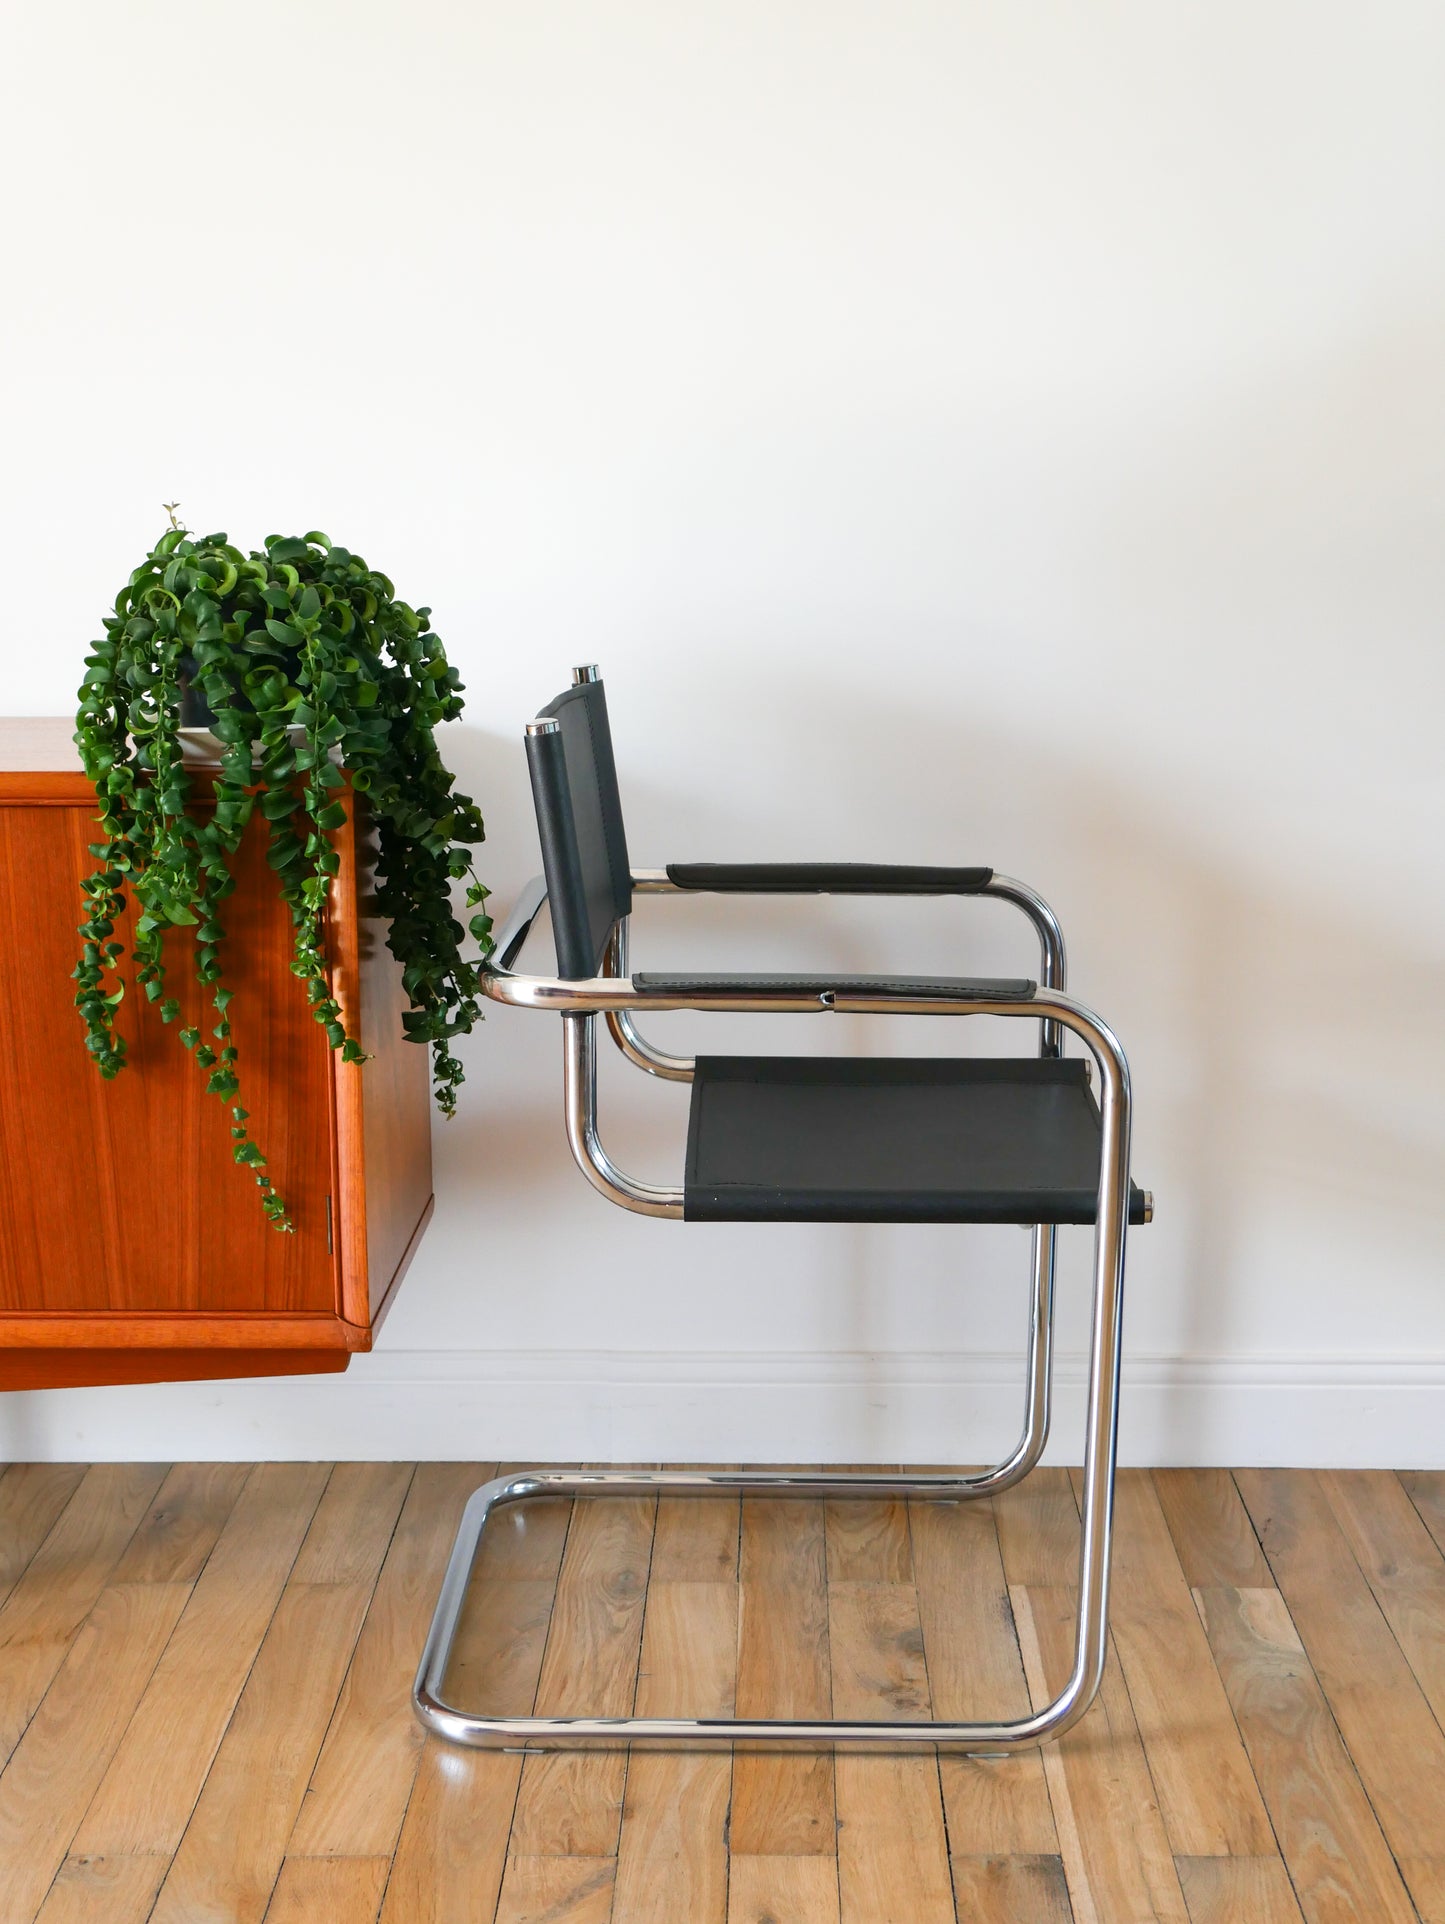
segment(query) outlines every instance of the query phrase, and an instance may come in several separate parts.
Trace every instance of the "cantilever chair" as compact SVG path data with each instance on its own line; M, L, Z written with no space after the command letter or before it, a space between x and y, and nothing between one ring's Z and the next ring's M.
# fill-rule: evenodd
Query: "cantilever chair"
M1130 1081L1125 1057L1109 1026L1065 993L1065 947L1056 917L1033 889L986 869L846 864L681 865L633 870L628 861L602 681L591 666L527 728L526 742L545 869L518 901L488 964L486 992L501 1002L560 1015L564 1042L566 1126L575 1161L607 1200L644 1215L691 1221L871 1221L1021 1224L1034 1227L1023 1437L996 1468L969 1474L740 1472L535 1471L501 1477L476 1490L464 1513L413 1689L414 1709L427 1728L464 1745L557 1747L583 1743L934 1743L980 1754L1003 1754L1060 1734L1083 1716L1098 1689L1105 1660L1126 1226L1151 1219L1152 1199L1130 1183ZM448 1658L483 1531L494 1509L531 1498L635 1495L908 1496L957 1501L993 1494L1019 1481L1037 1464L1048 1434L1056 1224L1094 1224L1094 1269L1075 1664L1059 1696L1032 1715L1009 1723L487 1716L449 1705L443 1693ZM629 973L628 922L634 893L690 892L984 895L1022 909L1039 938L1042 982L944 977ZM635 1027L639 1012L680 1010L1022 1017L1038 1023L1038 1054L1007 1059L837 1059L666 1055ZM601 1015L623 1055L646 1072L692 1085L684 1185L674 1189L634 1180L612 1164L597 1134L596 1030ZM558 973L528 976L513 969L544 902L550 909ZM1080 1037L1098 1067L1102 1104L1095 1103L1086 1061L1063 1054L1065 1030Z

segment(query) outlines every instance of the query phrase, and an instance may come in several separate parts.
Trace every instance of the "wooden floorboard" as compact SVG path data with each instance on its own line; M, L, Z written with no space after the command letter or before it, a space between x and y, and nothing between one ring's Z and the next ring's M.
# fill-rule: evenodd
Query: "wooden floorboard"
M628 1715L634 1708L656 1507L654 1498L580 1501L575 1507L560 1570L536 1700L538 1715ZM616 1856L628 1758L619 1750L586 1749L529 1756L524 1763L513 1826L513 1849L522 1855Z
M836 1758L837 1852L842 1924L951 1924L954 1915L947 1838L937 1757L928 1750L900 1755L844 1749ZM916 1593L912 1583L881 1582L829 1584L829 1633L834 1714L847 1718L921 1720L932 1716Z
M342 1463L331 1475L166 1878L154 1912L155 1924L201 1924L217 1917L231 1924L262 1924L292 1831L413 1472L411 1466Z
M381 1913L381 1924L492 1924L497 1915L523 1763L518 1754L457 1750L429 1738L424 1745L398 1841ZM453 1700L465 1706L528 1715L535 1703L559 1570L572 1515L571 1502L550 1500L505 1507L489 1524L457 1632L446 1683ZM530 1880L525 1870L513 1882L512 1924L525 1917L531 1891L538 1896L541 1915L581 1893L558 1891L542 1865ZM606 1885L610 1893L613 1860L604 1858ZM553 1864L558 1853L538 1853Z
M44 1701L15 1750L0 1781L0 1912L9 1924L31 1924L67 1854L77 1826L187 1599L186 1584L109 1584L78 1635Z
M256 1468L230 1515L82 1823L72 1849L79 1856L112 1859L174 1855L330 1474L329 1465L271 1464Z
M79 1486L86 1470L79 1464L15 1464L0 1473L0 1606L4 1603Z
M463 1503L492 1465L184 1465L7 1467L0 1489L0 1924L855 1924L1445 1924L1445 1476L1433 1472L1125 1471L1118 1480L1110 1659L1099 1700L1075 1730L1041 1751L995 1761L913 1753L619 1752L545 1756L463 1751L424 1738L409 1714L409 1681ZM1073 1659L1078 1479L1050 1469L990 1502L556 1499L508 1507L490 1524L463 1612L447 1686L458 1702L507 1712L1019 1717L1058 1689Z
M1445 1555L1432 1538L1398 1478L1387 1472L1323 1472L1319 1479L1335 1517L1387 1623L1438 1722L1445 1726Z
M828 1640L826 1509L822 1501L746 1497L742 1506L737 1714L744 1716L805 1718L832 1714ZM837 1855L834 1760L830 1754L788 1754L751 1750L734 1756L731 1846L738 1854L754 1856Z
M935 1715L942 1717L980 1716L1001 1720L1027 1716L1031 1707L1000 1551L993 1504L986 1500L951 1504L916 1500L910 1505L912 1549L926 1666ZM939 1761L951 1853L964 1859L1048 1857L1058 1851L1057 1834L1040 1753L1029 1751L991 1760L945 1755Z
M390 1866L389 1856L363 1858L338 1856L308 1857L288 1854L265 1914L264 1924L363 1924L375 1924Z
M410 1687L451 1544L469 1494L494 1474L492 1465L425 1464L417 1468L287 1850L300 1858L342 1857L363 1861L391 1858L410 1795L424 1736L410 1708Z
M628 1766L611 1912L612 1924L667 1924L686 1917L690 1924L726 1924L728 1877L728 1821L733 1760L725 1753L638 1752ZM658 1546L654 1541L635 1703L637 1714L657 1717L731 1715L736 1699L738 1594L735 1578L658 1577ZM739 1524L737 1504L711 1501L673 1504L658 1518L658 1535L665 1534L663 1567L669 1572L736 1568Z
M1067 1888L1076 1918L1095 1924L1116 1924L1116 1920L1159 1919L1164 1924L1187 1924L1187 1915L1165 1824L1116 1650L1112 1648L1103 1683L1093 1706L1081 1722L1044 1751L1044 1767L1054 1809ZM1078 1600L1071 1587L1016 1586L1014 1609L1035 1709L1040 1708L1060 1692L1073 1664Z
M1214 1658L1229 1695L1301 1907L1310 1924L1342 1924L1361 1918L1384 1924L1408 1924L1415 1915L1396 1866L1279 1591L1271 1587L1239 1589L1221 1586L1195 1592Z
M1277 1854L1257 1858L1209 1855L1193 1857L1180 1856L1175 1860L1192 1924L1300 1924L1301 1912L1287 1870Z
M1321 1477L1311 1472L1256 1471L1239 1473L1236 1480L1273 1571L1281 1595L1388 1844L1410 1887L1406 1863L1429 1860L1445 1847L1445 1736L1331 1508Z
M1072 1924L1073 1916L1061 1857L1054 1855L955 1856L951 1862L957 1918L968 1920L968 1924L1043 1924Z
M735 1853L730 1856L728 1924L828 1924L839 1924L839 1899L837 1858L819 1853L799 1856L771 1855L749 1856Z
M1400 1473L1400 1482L1439 1548L1445 1553L1445 1471L1408 1471Z
M88 1470L0 1608L0 1768L10 1757L83 1624L166 1477L163 1465L98 1465Z
M170 1861L163 1855L137 1856L71 1857L63 1864L39 1914L38 1924L145 1924Z
M1111 1611L1112 1631L1171 1848L1179 1856L1254 1858L1275 1852L1272 1828L1179 1560L1151 1477L1147 1471L1124 1470L1117 1477Z

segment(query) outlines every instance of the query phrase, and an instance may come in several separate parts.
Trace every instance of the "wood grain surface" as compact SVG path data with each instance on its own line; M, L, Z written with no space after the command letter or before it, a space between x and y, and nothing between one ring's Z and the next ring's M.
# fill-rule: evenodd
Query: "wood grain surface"
M205 1074L178 1042L178 1029L192 1023L208 1037L215 1018L192 975L192 930L169 932L167 992L179 1000L182 1015L168 1027L138 993L128 958L116 974L129 1066L108 1083L93 1072L72 1000L83 880L97 833L94 797L76 771L66 723L0 723L0 1240L0 1390L344 1369L351 1352L365 1347L415 1249L432 1207L428 1052L403 1041L401 976L370 906L373 848L350 795L327 926L336 990L374 1060L358 1068L331 1052L290 969L291 923L267 863L267 824L256 814L235 858L236 890L222 906L224 977L248 1124L289 1207L296 1233L280 1236L265 1223L250 1176L234 1166L226 1106L205 1092ZM134 904L117 931L128 947ZM202 799L208 773L194 770Z
M994 1761L912 1753L604 1752L572 1757L461 1751L424 1738L409 1718L408 1683L463 1501L494 1465L10 1466L0 1479L0 1914L9 1924L761 1924L1445 1924L1439 1699L1445 1615L1442 1482L1416 1474L1127 1472L1120 1476L1113 1645L1100 1698L1075 1730L1041 1752ZM477 1708L886 1715L1019 1714L1057 1689L1072 1660L1078 1517L1069 1473L1052 1470L988 1503L842 1506L772 1499L536 1501L503 1512L484 1545L459 1630L449 1690Z

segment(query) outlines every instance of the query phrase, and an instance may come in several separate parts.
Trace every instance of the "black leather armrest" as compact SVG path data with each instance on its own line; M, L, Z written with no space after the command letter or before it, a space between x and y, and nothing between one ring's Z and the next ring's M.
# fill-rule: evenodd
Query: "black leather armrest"
M631 979L639 991L663 996L777 994L820 994L834 992L906 999L932 996L976 1001L1027 1000L1035 995L1036 985L1030 980L841 974L760 974L736 973L679 974L635 973Z
M667 878L679 889L713 892L882 894L935 895L977 893L987 888L994 871L986 867L946 867L861 863L765 863L759 864L687 863L667 865Z

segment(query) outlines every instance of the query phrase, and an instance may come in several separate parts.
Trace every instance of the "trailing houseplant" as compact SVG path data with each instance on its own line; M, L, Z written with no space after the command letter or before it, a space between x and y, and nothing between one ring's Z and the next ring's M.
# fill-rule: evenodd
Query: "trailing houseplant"
M431 1046L436 1102L449 1115L464 1072L449 1043L479 1021L479 964L462 955L465 931L452 912L452 884L465 879L471 933L488 952L491 924L469 850L485 833L476 804L456 790L435 744L434 727L462 712L462 685L430 623L430 611L399 601L389 579L315 530L299 538L267 537L263 548L245 555L221 533L197 538L174 522L130 578L86 659L75 738L100 803L101 840L92 844L75 997L95 1066L108 1079L125 1067L127 1046L114 1025L125 988L117 973L125 951L117 930L129 895L138 910L132 942L137 984L165 1023L179 1019L179 1001L167 992L166 934L175 927L194 929L194 967L216 1017L209 1037L192 1025L178 1034L228 1108L235 1161L253 1172L267 1219L280 1230L293 1226L260 1146L249 1134L223 973L223 904L235 885L230 865L256 808L269 824L268 860L293 921L293 969L328 1040L349 1063L365 1059L330 988L325 950L324 911L339 859L332 836L344 821L343 785L365 795L379 838L376 898L411 1006L403 1020L408 1039ZM216 741L220 764L197 796L184 760L181 733L186 705L202 713Z

